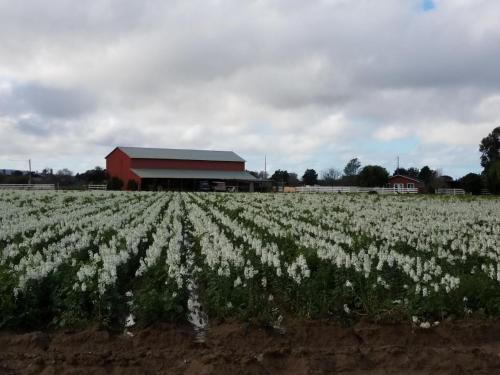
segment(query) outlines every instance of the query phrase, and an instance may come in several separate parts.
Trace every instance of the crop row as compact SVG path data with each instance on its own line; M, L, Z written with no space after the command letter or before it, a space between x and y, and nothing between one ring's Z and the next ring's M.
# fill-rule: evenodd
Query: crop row
M352 195L154 193L64 192L7 192L0 192L0 327L75 326L95 321L113 327L158 321L188 321L201 328L209 322L228 318L257 319L276 326L285 317L330 318L353 320L362 315L433 319L474 313L496 316L500 314L500 205L499 199Z

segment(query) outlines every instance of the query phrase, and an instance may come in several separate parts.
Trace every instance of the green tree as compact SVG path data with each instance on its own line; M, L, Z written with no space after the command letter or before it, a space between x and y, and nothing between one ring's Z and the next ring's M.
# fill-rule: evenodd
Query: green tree
M73 172L66 168L64 168L56 172L56 181L62 186L68 186L73 184L75 180L73 177Z
M436 172L432 170L427 166L424 166L420 171L418 175L418 179L420 179L426 186L430 185L436 176Z
M313 169L307 169L304 173L302 180L305 185L313 185L317 184L318 176L317 172Z
M299 185L299 179L297 173L291 172L290 171L288 178L288 182L289 186L295 186Z
M481 153L481 166L487 170L490 164L500 159L500 127L496 127L487 137L483 138L480 144L479 149Z
M124 184L122 180L120 178L116 177L111 177L108 183L107 189L110 190L121 190Z
M361 162L356 158L353 158L347 163L344 169L344 175L347 176L356 176L361 166Z
M384 168L380 166L374 165L367 165L361 170L357 176L356 181L359 186L370 187L383 187L387 183L389 176L388 171Z
M500 194L500 160L496 160L496 161L490 163L488 166L486 173L486 177L489 191L494 194Z
M407 169L403 168L398 168L395 170L393 174L396 175L401 175L410 177L414 178L418 178L420 172L418 168L412 167Z
M127 184L127 190L132 191L137 191L138 189L138 185L136 181L132 179L130 179Z
M282 185L288 185L289 181L289 173L285 170L281 171L283 170L277 169L271 177L271 181L272 180L277 184L281 186Z
M83 178L83 179L90 183L101 183L106 180L106 171L102 168L98 166L97 165L94 169L88 170L80 176Z
M475 195L479 195L481 193L482 185L482 179L480 175L475 173L470 173L460 178L459 183L460 186L467 192Z

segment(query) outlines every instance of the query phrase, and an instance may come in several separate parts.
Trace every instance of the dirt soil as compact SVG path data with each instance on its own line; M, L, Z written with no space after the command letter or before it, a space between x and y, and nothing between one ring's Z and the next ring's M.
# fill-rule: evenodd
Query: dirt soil
M379 325L363 321L349 328L331 322L288 322L283 332L239 323L227 323L210 328L203 343L197 342L193 330L187 326L159 325L132 331L133 336L124 334L113 335L104 330L92 329L76 332L67 331L18 333L0 332L0 374L219 374L292 374L500 374L500 321L471 321L445 322L435 328L423 329L412 328L409 324Z

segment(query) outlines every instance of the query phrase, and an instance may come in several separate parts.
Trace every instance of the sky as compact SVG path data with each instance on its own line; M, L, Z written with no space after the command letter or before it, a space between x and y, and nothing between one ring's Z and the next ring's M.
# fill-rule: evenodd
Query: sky
M31 159L34 170L67 168L78 173L105 164L104 157L116 146L132 146L232 150L247 160L248 170L263 170L266 154L268 171L286 169L302 175L307 167L319 171L332 167L342 170L349 159L357 156L363 165L379 164L394 172L398 155L401 167L429 166L453 177L480 171L478 143L500 123L500 1L488 0L273 0L205 0L201 1L61 0L0 0L0 168L27 169L27 159Z

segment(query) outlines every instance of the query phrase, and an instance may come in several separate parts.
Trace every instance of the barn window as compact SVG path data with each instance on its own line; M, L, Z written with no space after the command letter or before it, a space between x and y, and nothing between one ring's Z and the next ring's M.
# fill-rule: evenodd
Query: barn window
M407 186L407 188L411 189L415 188L415 184L413 183L408 183Z

